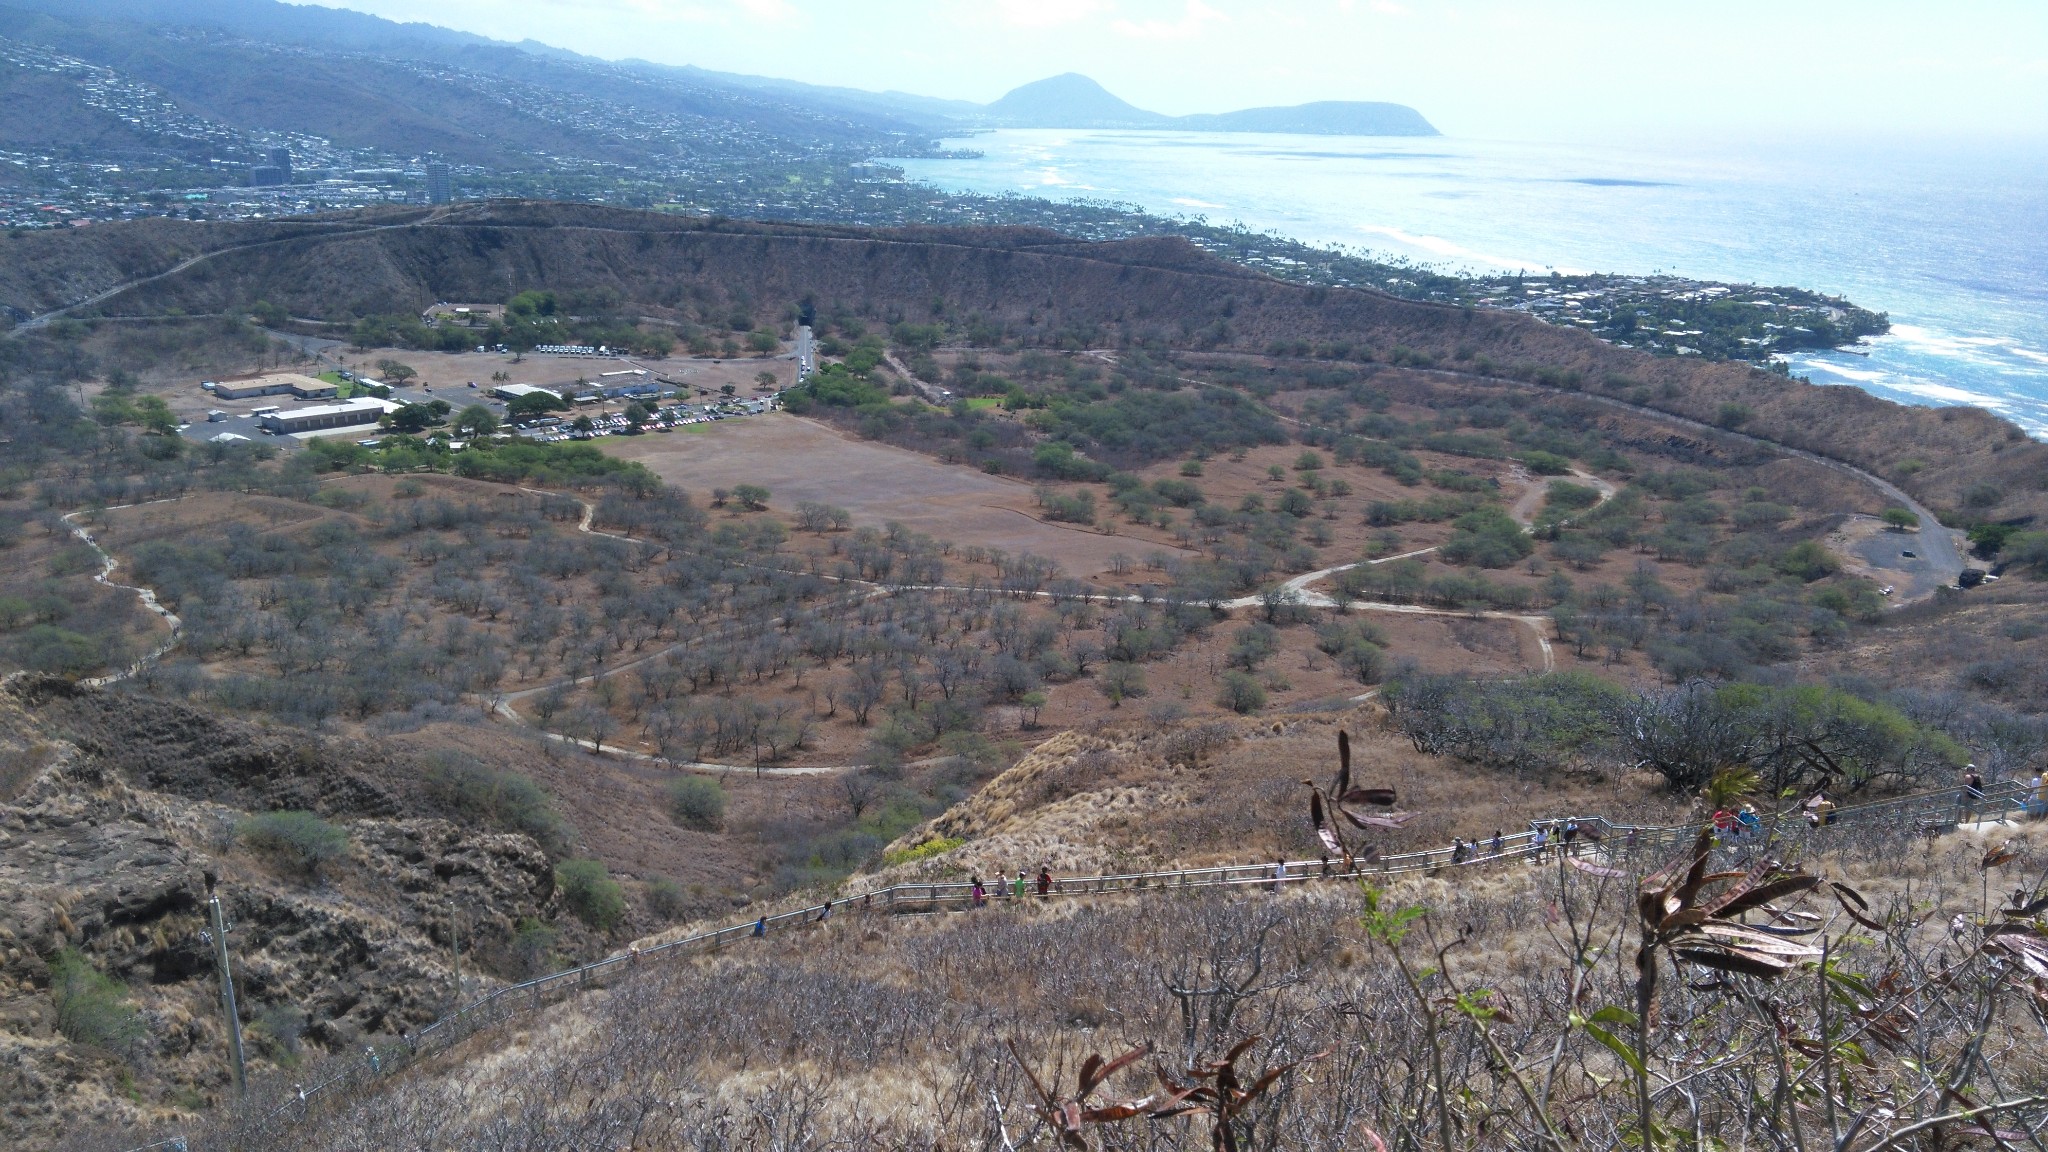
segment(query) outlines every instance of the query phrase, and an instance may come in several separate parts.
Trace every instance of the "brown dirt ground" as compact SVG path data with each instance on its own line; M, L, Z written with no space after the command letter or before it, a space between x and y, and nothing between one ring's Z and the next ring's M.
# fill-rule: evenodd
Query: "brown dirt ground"
M701 496L712 488L755 482L774 492L773 507L786 510L803 500L834 504L852 511L857 525L878 526L892 520L939 540L1040 555L1059 561L1069 575L1090 579L1108 571L1113 554L1132 555L1162 545L1157 542L1102 534L1086 527L1048 523L1038 518L1031 485L939 462L919 454L845 435L823 424L782 412L711 425L703 434L611 438L597 442L609 453L644 463L666 481Z

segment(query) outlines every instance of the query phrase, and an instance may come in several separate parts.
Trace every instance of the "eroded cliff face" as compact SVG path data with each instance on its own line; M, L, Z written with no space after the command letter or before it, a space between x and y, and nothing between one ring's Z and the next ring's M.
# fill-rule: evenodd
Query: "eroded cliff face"
M298 736L280 737L180 707L44 681L15 679L0 693L0 883L0 1146L33 1144L79 1124L167 1122L218 1099L229 1085L226 1041L206 920L206 876L216 877L223 897L249 1054L257 1071L416 1029L448 1008L454 994L450 942L451 911L462 934L470 991L489 981L489 950L510 939L521 922L549 916L554 895L551 861L532 839L408 813L403 790L380 784L378 772L396 770ZM233 831L252 812L298 803L348 831L346 851L313 874L248 851ZM81 963L123 985L111 1025L61 1021L52 970Z

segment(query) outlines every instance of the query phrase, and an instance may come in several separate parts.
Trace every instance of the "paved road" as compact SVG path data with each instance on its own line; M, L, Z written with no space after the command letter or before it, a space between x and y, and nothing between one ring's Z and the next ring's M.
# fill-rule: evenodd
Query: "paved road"
M816 369L812 328L806 324L797 326L794 356L797 368L797 382L800 383Z

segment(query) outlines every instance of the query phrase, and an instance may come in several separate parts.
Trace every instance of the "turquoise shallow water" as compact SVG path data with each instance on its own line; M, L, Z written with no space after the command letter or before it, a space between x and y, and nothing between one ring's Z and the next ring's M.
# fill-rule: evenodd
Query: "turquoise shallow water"
M911 177L951 191L1123 200L1158 214L1202 215L1316 242L1353 246L1461 270L1664 272L1707 279L1793 285L1839 294L1891 316L1894 331L1853 351L1797 356L1794 369L1818 383L1852 385L1908 403L1983 405L2048 438L2048 139L2015 144L1927 142L1593 146L1437 138L1411 139L1121 131L1005 130L948 143L983 151L984 159L901 161Z

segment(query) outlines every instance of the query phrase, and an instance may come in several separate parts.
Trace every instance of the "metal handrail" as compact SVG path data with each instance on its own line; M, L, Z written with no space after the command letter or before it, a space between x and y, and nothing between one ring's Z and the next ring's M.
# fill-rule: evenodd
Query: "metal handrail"
M1074 877L1054 881L1047 896L1070 897L1161 888L1271 886L1325 879L1355 879L1523 860L1534 856L1536 830L1553 831L1574 820L1582 830L1600 829L1590 837L1598 850L1639 852L1677 846L1697 836L1701 825L1651 826L1616 824L1601 816L1576 816L1530 821L1528 828L1500 836L1500 851L1493 851L1491 839L1472 842L1472 856L1454 860L1455 848L1428 849L1355 861L1349 870L1326 858ZM503 1015L540 1008L549 990L587 984L615 970L631 968L650 958L713 951L732 941L753 937L758 922L766 935L821 920L827 904L811 905L609 956L601 960L500 987L403 1038L404 1047L393 1050L393 1068L446 1038L450 1045ZM1981 819L2025 808L2031 795L2026 785L2012 782L1985 788L1975 798L1959 787L1830 809L1826 828L1884 818L1954 817L1946 823L1959 823L1966 813ZM971 900L972 883L955 881L901 882L829 902L831 908L857 914L880 904L884 910L959 904ZM317 1085L297 1088L294 1097L269 1115L307 1104L330 1087L380 1074L357 1065ZM1016 901L998 884L988 890L993 901ZM1779 821L1800 818L1802 811L1778 813ZM1561 846L1553 835L1545 849ZM1034 886L1025 899L1038 898Z

